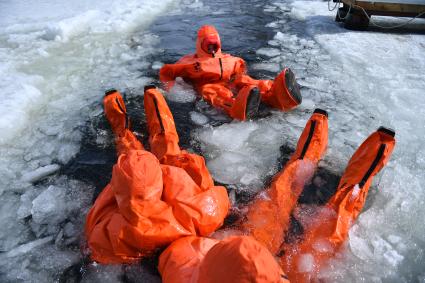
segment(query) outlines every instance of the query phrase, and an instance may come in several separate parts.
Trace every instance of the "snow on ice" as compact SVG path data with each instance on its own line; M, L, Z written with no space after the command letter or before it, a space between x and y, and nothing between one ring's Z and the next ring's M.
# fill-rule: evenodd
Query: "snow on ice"
M100 103L104 89L115 87L122 90L139 88L151 80L137 75L137 67L133 62L140 61L157 51L152 47L159 39L148 33L141 38L132 39L132 31L145 29L155 17L171 8L175 1L70 1L24 1L1 1L0 6L0 69L2 95L0 129L0 190L0 282L51 282L58 278L59 273L77 261L81 253L78 247L82 235L84 218L91 203L93 188L86 184L59 175L61 165L66 163L79 151L83 126L89 119L102 111ZM61 249L65 245L73 245L77 249ZM160 63L156 62L151 68L158 68ZM151 64L147 62L144 67L149 68Z

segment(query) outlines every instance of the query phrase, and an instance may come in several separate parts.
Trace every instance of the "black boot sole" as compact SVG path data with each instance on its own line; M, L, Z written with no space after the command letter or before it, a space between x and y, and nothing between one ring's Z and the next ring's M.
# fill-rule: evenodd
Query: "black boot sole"
M297 104L301 104L302 100L302 98L298 83L297 82L294 74L291 69L288 69L285 73L285 84L288 91L291 96L297 103Z
M382 126L380 127L379 127L377 131L380 132L387 134L393 137L395 137L395 131L393 129Z
M246 109L245 114L246 119L251 119L255 117L258 113L259 105L260 107L261 96L258 88L254 87L256 88L251 89L250 93L247 99Z

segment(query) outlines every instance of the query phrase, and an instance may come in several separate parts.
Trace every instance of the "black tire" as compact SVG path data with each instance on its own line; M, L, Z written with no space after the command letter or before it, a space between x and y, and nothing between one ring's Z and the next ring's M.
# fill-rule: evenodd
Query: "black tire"
M365 30L368 28L369 22L369 18L365 15L363 11L359 10L352 10L347 16L347 17L344 22L344 26L346 29L353 30Z

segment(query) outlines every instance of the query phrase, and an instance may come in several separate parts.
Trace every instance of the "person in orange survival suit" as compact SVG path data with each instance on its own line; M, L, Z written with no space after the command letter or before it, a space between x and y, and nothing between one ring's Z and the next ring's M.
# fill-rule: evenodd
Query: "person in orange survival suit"
M216 29L212 26L205 25L199 29L196 44L196 53L187 55L183 57L175 64L165 64L160 71L160 79L165 85L167 89L171 88L176 77L181 77L187 82L191 83L202 97L214 106L223 109L233 118L243 120L252 118L258 111L260 100L270 106L284 111L288 111L300 104L302 100L298 84L292 71L288 68L284 69L274 80L256 80L247 75L246 65L243 59L226 54L221 52L221 43L219 35Z
M395 144L393 131L382 127L368 137L355 153L351 159L341 180L336 193L325 206L323 212L313 219L311 226L305 227L306 231L302 240L292 243L284 242L285 234L289 227L290 215L304 186L313 176L319 160L325 152L328 134L327 113L321 109L316 109L307 124L298 142L296 150L284 168L274 179L270 187L265 191L260 193L248 208L248 213L241 223L236 224L235 230L218 231L212 236L218 238L225 238L230 235L241 234L250 235L274 254L291 282L310 282L316 279L321 266L336 253L347 237L349 229L363 207L370 186L373 178L388 161ZM201 259L216 242L208 240L195 240L183 238L179 240L179 244L172 245L161 255L159 269L164 282L178 282L169 277L170 271L185 278L192 272L196 273L203 264ZM232 263L222 257L212 268L210 274L219 271ZM223 279L219 281L186 281L190 282L268 282L257 279L250 281L227 281ZM192 254L194 259L189 261L184 254ZM310 263L312 267L306 268L305 256ZM253 256L247 256L246 261L253 261ZM273 261L268 260L269 264L273 265ZM200 273L204 274L206 266ZM251 255L256 253L245 252ZM233 271L226 269L229 273Z
M166 246L180 237L192 235L207 236L221 226L229 208L229 202L226 188L219 186L215 186L202 157L180 149L178 144L179 140L172 115L163 97L155 87L149 86L145 88L144 103L149 133L149 141L152 153L146 151L130 130L130 124L122 97L116 90L107 91L103 101L105 113L115 135L118 160L113 169L111 180L98 197L87 215L85 231L91 259L101 263L127 263L132 262L152 253L155 249Z

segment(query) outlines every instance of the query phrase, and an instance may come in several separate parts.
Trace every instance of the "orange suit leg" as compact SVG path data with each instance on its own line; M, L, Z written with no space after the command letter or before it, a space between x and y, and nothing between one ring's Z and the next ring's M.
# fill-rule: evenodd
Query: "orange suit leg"
M255 84L248 84L244 85L240 88L235 88L235 91L238 91L237 95L233 95L233 92L227 87L222 84L205 84L200 88L200 92L204 99L211 103L213 106L218 107L222 109L231 117L242 121L248 119L247 112L247 105L249 102L249 98L253 89L257 87ZM252 102L258 106L259 100L255 102L256 100Z
M244 74L239 74L241 75L236 76L235 80L231 83L231 86L237 89L240 89L244 87L249 86L257 87L259 90L263 100L270 90L272 88L273 82L272 80L258 80L254 79L248 75Z
M275 255L281 246L286 232L289 226L290 215L304 186L312 177L319 161L326 150L328 137L328 124L327 113L317 108L307 123L305 128L301 135L295 152L282 171L276 175L269 189L259 194L249 208L246 219L242 226L245 231L252 235L255 239L263 244Z
M222 84L218 83L212 84L205 84L200 87L199 91L203 98L208 102L215 107L221 108L227 112L230 116L229 112L235 103L235 99L233 94L231 90Z
M274 80L256 80L245 74L240 75L236 77L232 85L238 89L247 86L256 86L260 91L262 103L263 102L274 108L284 111L288 111L298 106L302 100L298 85L296 82L295 76L289 68L285 68Z
M160 161L167 155L175 155L180 154L181 151L178 143L179 139L172 114L162 94L153 86L146 86L144 94L144 104L149 134L149 140L151 151Z
M144 102L149 132L149 139L151 147L151 151L155 154L162 164L170 165L182 168L189 174L198 186L205 190L214 185L213 180L206 166L204 158L198 155L189 153L184 150L181 150L178 144L179 139L172 114L162 94L154 87L147 86L145 92Z
M111 126L113 132L115 136L115 139L117 154L118 155L128 152L130 150L136 150L143 149L142 145L135 136L130 130L130 121L127 115L126 108L125 104L119 92L113 89L114 90L107 91L103 100L104 108L105 115Z
M337 252L348 236L349 229L356 220L365 203L369 188L375 175L383 168L388 161L395 145L394 132L385 128L381 128L368 137L357 150L351 158L338 186L336 193L323 208L320 209L310 226L305 227L306 232L300 242L288 245L283 248L285 252L281 262L291 281L298 282L309 282L316 277L322 266ZM305 261L311 263L306 266Z

